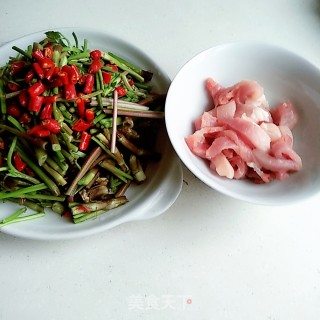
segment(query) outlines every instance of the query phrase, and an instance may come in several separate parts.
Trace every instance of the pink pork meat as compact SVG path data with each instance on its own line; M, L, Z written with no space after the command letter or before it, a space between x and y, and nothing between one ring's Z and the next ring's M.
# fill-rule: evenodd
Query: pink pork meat
M195 122L195 132L185 138L187 145L194 154L208 161L211 169L221 176L231 179L240 179L247 178L256 183L266 183L287 178L290 173L299 171L302 167L302 161L300 157L293 149L293 140L292 129L298 120L297 114L291 102L286 100L271 110L262 87L255 81L244 80L232 86L225 88L211 78L206 81L206 88L213 101L213 108L203 113Z

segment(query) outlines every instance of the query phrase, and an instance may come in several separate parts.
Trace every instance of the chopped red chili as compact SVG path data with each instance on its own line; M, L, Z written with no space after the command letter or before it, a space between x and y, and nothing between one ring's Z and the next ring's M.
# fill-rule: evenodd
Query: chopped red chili
M40 60L44 59L44 57L43 53L41 49L37 49L32 52L32 57L33 57L38 61L42 61Z
M60 126L59 122L55 119L47 119L42 121L43 126L51 132L56 134L60 132Z
M53 108L53 104L51 102L47 102L44 106L42 110L41 109L40 119L43 120L51 119L52 118Z
M53 49L51 45L46 45L43 51L44 58L45 57L49 58L51 59L53 55Z
M101 58L101 51L99 50L94 50L90 52L90 56L93 60L97 60Z
M88 94L90 94L92 92L94 84L94 76L92 74L88 74L86 77L85 86L83 90L83 93Z
M74 83L66 83L68 84L64 84L64 89L65 99L68 100L74 99L77 98L76 88L75 87Z
M13 76L14 75L19 73L23 71L27 65L28 64L24 61L15 61L10 64L11 66L10 74Z
M85 103L88 102L90 102L90 98L86 98L83 96L86 96L82 93L79 93L78 98L82 99Z
M114 89L117 90L118 94L118 97L122 97L126 95L127 91L126 93L126 89L121 86L119 86Z
M96 73L102 68L102 64L100 60L93 60L91 64L88 69L88 71L90 74L94 74Z
M55 70L55 66L52 66L52 67L47 70L46 69L45 75L45 79L49 80L49 82L52 78L54 74Z
M49 69L53 67L55 67L55 63L49 58L45 57L40 61L40 66L44 69Z
M68 73L64 71L60 71L58 74L58 76L62 83L64 85L69 83L69 78Z
M15 104L13 103L8 106L7 107L7 114L13 116L11 117L18 118L21 114L21 109Z
M35 73L33 69L30 69L25 76L25 79L26 83L30 83L33 78L35 77Z
M30 135L37 137L47 137L51 134L50 130L46 129L43 124L40 124L33 127L26 132L29 136Z
M56 102L59 96L57 95L51 95L49 96L44 96L44 103L50 103L48 102L52 103Z
M19 95L18 97L20 104L22 107L26 107L28 105L28 101L29 99L26 91L22 91Z
M85 117L87 122L90 123L94 120L95 116L95 114L93 110L91 109L87 109L85 112Z
M8 81L7 86L9 89L10 90L14 92L15 91L21 90L20 89L19 85L18 85L14 83L9 82Z
M91 124L87 122L81 118L77 120L72 127L73 130L76 131L80 132L88 130L93 124Z
M108 67L112 69L113 71L118 72L119 70L117 66L113 64L106 64L106 67Z
M70 65L72 66L66 65L62 67L61 71L66 73L68 75L68 79L70 83L71 82L75 84L80 80L81 76L80 72L77 67L76 65Z
M89 145L89 143L91 139L91 135L88 133L84 131L83 131L81 135L81 140L79 145L79 149L82 150L82 151L87 149Z
M20 172L24 170L26 168L26 164L21 158L18 152L15 151L13 154L13 160L15 168Z
M77 98L76 102L78 110L79 115L81 118L84 117L85 113L85 101L83 99L79 98Z
M102 71L103 80L104 84L109 84L111 82L112 74L108 72L104 71Z
M31 123L31 119L30 115L26 112L25 112L18 118L20 119L18 119L20 123L27 123L25 124Z
M47 84L49 88L62 87L63 85L63 83L60 78L55 78L51 80L49 84Z
M34 62L36 63L33 63L33 68L36 73L40 79L43 79L45 75L44 71L38 62Z
M43 104L44 98L43 96L31 96L28 103L28 110L32 112L40 112L42 104Z
M38 96L44 92L46 88L45 88L44 84L40 81L39 81L35 83L30 87L28 88L28 92L31 97L33 97Z
M78 82L78 84L82 86L83 85L85 85L85 83L87 75L83 74L82 76L81 74L81 77Z
M35 174L31 169L29 166L26 166L25 170L26 174L32 177L36 176L35 175Z
M71 65L70 67L70 71L69 75L71 82L76 83L81 79L81 74L77 66L75 65Z

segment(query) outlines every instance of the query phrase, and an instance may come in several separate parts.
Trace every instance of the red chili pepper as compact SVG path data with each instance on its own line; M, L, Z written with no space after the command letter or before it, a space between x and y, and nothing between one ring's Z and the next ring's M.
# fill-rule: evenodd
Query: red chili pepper
M59 122L55 119L47 119L42 121L43 126L51 132L55 134L59 133L60 131L60 127Z
M81 74L76 65L70 65L72 66L66 65L62 67L61 71L66 73L68 76L69 81L75 84L81 79Z
M49 96L44 96L44 103L52 103L56 102L59 96L57 95L51 95Z
M50 88L61 87L63 86L62 80L61 82L61 79L57 78L53 78L55 79L51 80L49 84L46 85Z
M86 94L90 94L92 92L94 84L94 76L92 74L88 74L86 77L85 86L83 90L84 93Z
M91 64L88 69L88 71L90 74L94 74L96 73L102 68L102 64L100 60L93 60Z
M48 45L44 48L43 53L44 57L50 58L51 59L53 55L53 49L51 45Z
M77 98L77 95L75 85L72 83L66 83L68 84L64 84L64 89L65 99L69 100Z
M104 71L102 71L103 80L104 84L109 84L111 82L112 74L108 72Z
M28 106L28 110L32 112L40 112L42 104L43 104L44 98L43 96L31 96L29 100Z
M119 70L117 66L113 64L106 64L106 67L108 67L112 69L113 71L118 72Z
M33 68L36 73L40 79L43 79L45 75L44 71L41 67L39 63L35 62L34 64L33 62Z
M81 75L81 77L78 82L79 85L85 85L85 83L87 75L83 74L85 75Z
M46 69L45 75L45 79L49 80L49 82L52 78L54 74L55 70L55 66L52 66L52 67L47 70Z
M32 69L30 69L27 73L25 77L25 79L26 83L30 83L33 78L34 78L35 74L34 70Z
M20 119L18 119L20 123L27 123L25 124L31 123L31 116L26 112L25 112L18 118Z
M131 78L128 82L130 86L133 86L134 84L134 82Z
M76 131L80 132L88 130L89 128L93 126L94 125L87 122L81 118L77 120L72 127L73 130Z
M28 92L31 97L33 97L38 96L44 92L46 88L45 87L41 81L39 81L35 83L30 87L28 88Z
M21 91L23 92L20 92L18 97L19 99L19 101L22 107L26 107L28 104L29 99L28 95L26 91Z
M37 137L47 137L51 134L50 130L46 129L43 125L39 124L41 125L37 125L30 129L26 132L29 136L30 135Z
M118 97L120 97L125 96L127 92L126 93L126 89L121 86L119 86L115 88L118 93Z
M55 66L54 71L54 76L58 76L58 75L61 70L58 66Z
M90 102L90 98L84 98L85 95L83 93L79 93L78 96L78 98L82 99L85 103Z
M53 108L53 104L51 102L47 102L44 106L42 110L41 109L40 118L41 120L45 120L50 119L52 118Z
M82 211L83 214L83 212L90 213L91 213L90 209L83 205L78 205L77 208Z
M15 151L13 154L13 159L15 168L20 172L24 170L26 168L26 164L21 158L18 152Z
M13 116L11 117L18 118L21 114L21 110L18 106L13 103L8 106L7 107L7 114Z
M15 61L11 63L11 69L10 73L12 76L19 73L24 70L27 65L28 64L24 61Z
M83 99L79 98L76 101L77 106L78 108L78 112L80 117L83 118L85 114L85 103Z
M39 138L42 138L50 136L51 133L50 130L39 130L35 132L32 135Z
M69 83L69 78L68 73L64 71L60 71L58 74L58 76L61 81L64 85Z
M49 69L53 67L55 67L55 66L54 62L49 58L45 57L40 61L40 66L44 69Z
M72 214L71 211L66 211L68 212L64 212L62 215L62 217L69 219L72 218Z
M17 84L9 82L8 81L7 86L9 89L10 90L14 92L15 91L16 91L20 90L20 88Z
M65 65L61 67L61 71L64 72L66 72L68 75L69 73L70 66L69 65Z
M87 109L85 112L85 117L87 122L90 123L94 120L95 116L95 114L93 110L91 109Z
M87 149L89 145L89 143L91 139L91 135L88 133L84 131L83 131L81 135L81 141L79 145L80 150L82 150L82 151Z
M36 49L36 50L32 52L32 57L34 57L37 61L41 61L44 57L43 53L41 49Z
M25 170L26 174L32 177L36 176L35 175L33 171L32 171L30 167L26 166Z
M81 74L79 70L76 65L72 65L70 66L69 77L71 82L76 83L81 79Z
M90 56L93 60L97 60L101 58L101 51L99 50L94 50L90 52Z

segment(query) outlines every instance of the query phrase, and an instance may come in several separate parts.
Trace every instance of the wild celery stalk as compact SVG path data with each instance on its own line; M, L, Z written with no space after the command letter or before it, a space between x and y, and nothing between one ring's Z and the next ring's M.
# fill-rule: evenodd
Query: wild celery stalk
M17 145L16 147L21 157L29 166L38 176L47 186L52 192L55 195L60 195L60 190L59 188L54 181L49 178L46 174L30 157Z
M0 78L0 107L2 115L5 115L6 113L6 101L4 87L4 83L3 79Z
M21 208L8 217L0 221L0 228L10 224L19 222L24 221L35 219L41 217L42 217L46 214L44 212L40 212L33 214L25 216L21 216L22 214L26 212L26 208Z

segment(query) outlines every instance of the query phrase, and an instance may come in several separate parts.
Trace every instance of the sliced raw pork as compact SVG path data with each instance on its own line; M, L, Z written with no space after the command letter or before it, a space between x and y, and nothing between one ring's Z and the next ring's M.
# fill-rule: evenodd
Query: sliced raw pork
M292 129L299 119L291 101L284 101L274 108L270 109L262 87L255 81L245 80L226 88L211 78L206 81L206 88L212 99L213 105L212 109L203 113L194 123L195 129L194 133L185 138L187 145L194 154L209 161L209 167L219 175L231 179L240 179L247 178L256 183L268 183L274 180L282 180L286 178L292 173L298 171L302 168L302 161L300 157L293 149L293 138Z

